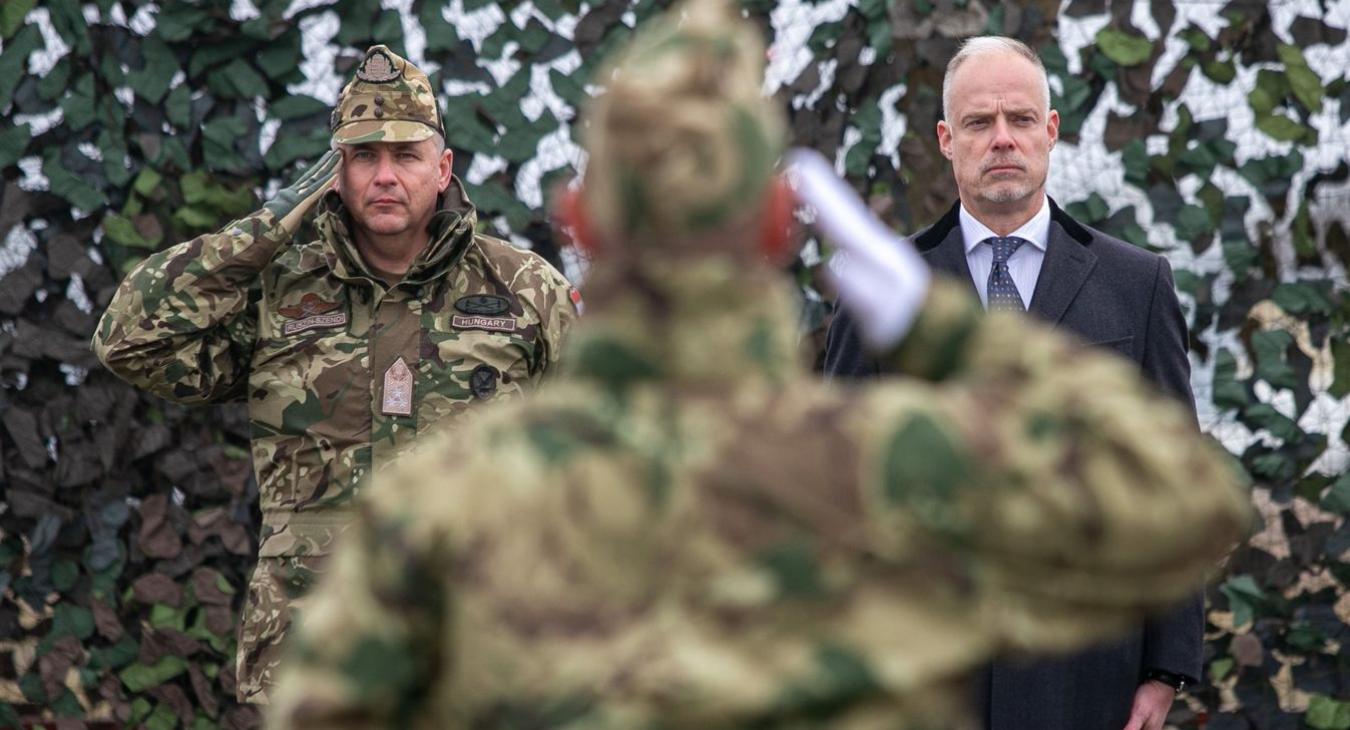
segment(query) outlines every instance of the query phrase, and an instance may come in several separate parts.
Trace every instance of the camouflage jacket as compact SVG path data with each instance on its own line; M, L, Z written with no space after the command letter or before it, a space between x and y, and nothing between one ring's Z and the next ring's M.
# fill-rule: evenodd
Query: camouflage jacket
M332 557L272 699L271 727L602 728L608 729L957 727L963 678L994 655L1019 650L1068 650L1099 639L1195 589L1249 522L1236 465L1196 431L1183 409L1156 395L1129 367L1013 314L984 315L963 286L937 279L913 328L891 357L909 376L856 386L825 385L800 367L786 293L728 264L711 262L613 274L597 269L588 288L588 316L569 341L564 376L534 399L482 411L470 430L404 462L360 500L358 522Z
M366 267L348 231L345 212L335 192L324 197L316 223L320 238L303 245L286 245L266 210L149 257L125 278L100 322L92 346L108 368L131 383L170 400L189 403L247 400L263 522L259 556L315 555L326 552L333 530L345 520L345 506L372 470L435 425L458 419L477 401L517 395L533 387L557 360L560 342L575 316L569 285L557 271L537 255L475 232L476 213L456 180L431 223L432 240L401 281L390 289Z

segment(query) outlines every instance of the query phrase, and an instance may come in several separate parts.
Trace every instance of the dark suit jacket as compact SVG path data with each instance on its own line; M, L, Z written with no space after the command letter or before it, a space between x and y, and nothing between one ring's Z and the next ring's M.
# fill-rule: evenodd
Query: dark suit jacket
M1075 222L1051 201L1051 225L1047 249L1028 312L1099 347L1108 348L1138 363L1146 375L1162 389L1194 408L1190 386L1186 326L1175 292L1171 270L1167 260ZM1147 668L1160 669L1194 679L1200 677L1203 634L1203 597L1199 593L1172 614L1146 621L1122 641L1070 656L1019 663L994 663L976 689L989 730L1121 730L1127 721L1135 690ZM959 224L957 206L913 241L932 267L969 283L974 291ZM853 320L840 310L829 330L824 368L829 376L855 377L879 374L878 362L864 350Z

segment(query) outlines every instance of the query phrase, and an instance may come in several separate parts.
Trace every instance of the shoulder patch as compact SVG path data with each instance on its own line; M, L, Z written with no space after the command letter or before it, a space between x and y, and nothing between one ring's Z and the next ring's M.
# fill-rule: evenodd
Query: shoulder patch
M465 314L486 316L499 315L509 310L511 304L505 297L493 295L472 295L459 298L455 303L455 308Z

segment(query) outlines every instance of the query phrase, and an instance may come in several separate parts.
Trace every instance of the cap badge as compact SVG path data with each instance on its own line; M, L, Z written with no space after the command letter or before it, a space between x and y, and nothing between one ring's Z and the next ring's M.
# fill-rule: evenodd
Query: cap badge
M358 70L356 75L359 80L374 83L383 83L395 80L401 75L401 71L396 68L394 62L386 53L377 50L371 52Z

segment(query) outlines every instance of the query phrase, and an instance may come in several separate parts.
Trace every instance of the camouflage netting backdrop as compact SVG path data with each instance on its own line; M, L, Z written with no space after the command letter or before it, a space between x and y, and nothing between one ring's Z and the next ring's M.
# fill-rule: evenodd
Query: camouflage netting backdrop
M241 590L256 546L256 489L247 458L247 427L238 407L187 409L139 394L100 369L86 343L119 278L142 256L248 211L327 147L327 112L366 45L384 42L428 70L442 95L456 168L492 228L556 258L543 211L550 186L582 165L573 123L597 59L666 2L543 0L501 4L475 0L250 0L152 3L4 0L0 5L0 532L0 727L28 717L160 727L252 727L257 713L232 702L234 631ZM908 232L937 218L956 193L934 141L942 67L960 37L989 31L1018 36L1042 51L1064 126L1052 163L1051 194L1077 218L1172 259L1192 331L1194 382L1203 425L1247 465L1264 523L1212 589L1206 685L1178 704L1172 720L1186 728L1350 728L1350 460L1345 443L1350 412L1350 166L1350 2L1168 2L917 0L888 7L884 0L750 0L745 6L773 38L768 87L790 109L794 141L825 151L894 226ZM829 311L811 292L820 250L812 243L797 270L808 293L804 331L818 331Z

